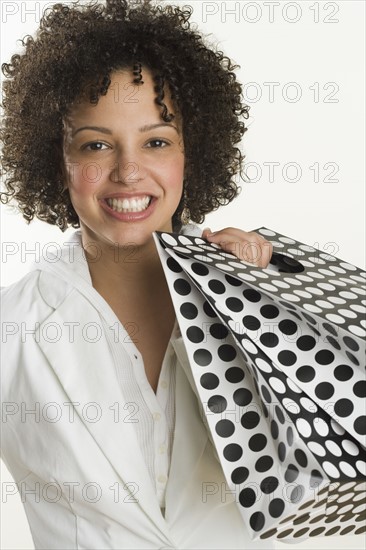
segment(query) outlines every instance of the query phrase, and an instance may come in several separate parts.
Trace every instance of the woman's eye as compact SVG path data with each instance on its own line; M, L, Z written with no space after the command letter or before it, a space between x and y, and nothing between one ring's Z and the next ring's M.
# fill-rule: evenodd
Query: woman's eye
M166 141L158 139L150 140L147 146L153 148L161 148L166 146L169 145Z
M94 142L86 144L82 148L83 150L98 151L104 150L103 149L103 147L107 147L107 145L101 142Z

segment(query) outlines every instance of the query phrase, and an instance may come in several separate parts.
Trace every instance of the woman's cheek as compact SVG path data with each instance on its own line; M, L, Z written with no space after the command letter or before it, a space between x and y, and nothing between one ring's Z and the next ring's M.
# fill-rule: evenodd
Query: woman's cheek
M184 157L180 158L173 159L167 164L165 177L166 181L170 182L170 185L174 185L177 190L183 187L184 171Z
M101 166L96 162L91 162L79 166L74 165L72 171L69 172L69 186L70 192L75 192L73 193L85 197L94 194L98 189L103 180L103 172Z

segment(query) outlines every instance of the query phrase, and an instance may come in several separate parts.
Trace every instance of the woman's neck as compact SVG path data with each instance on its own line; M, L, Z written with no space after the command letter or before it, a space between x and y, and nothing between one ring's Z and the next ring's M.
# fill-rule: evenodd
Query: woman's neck
M152 288L156 291L162 287L166 288L164 272L153 238L141 246L134 245L114 246L98 243L98 247L91 243L85 235L83 235L83 245L93 285L99 293L103 295L114 296L118 300L140 294L151 293Z

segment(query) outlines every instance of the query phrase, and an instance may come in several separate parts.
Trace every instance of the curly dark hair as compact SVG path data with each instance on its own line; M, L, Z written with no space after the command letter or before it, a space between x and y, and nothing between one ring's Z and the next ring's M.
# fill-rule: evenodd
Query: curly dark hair
M172 118L164 103L164 84L168 85L172 100L182 118L185 161L184 193L172 220L174 230L180 230L183 209L192 222L203 223L206 214L231 201L239 192L234 176L242 175L244 156L237 146L247 128L241 118L247 119L249 107L242 103L242 87L233 71L238 67L216 47L205 44L203 37L189 20L193 10L191 6L153 5L150 0L106 0L105 5L98 1L68 5L56 4L44 12L36 35L23 37L24 54L12 55L11 62L2 64L2 72L6 77L2 107L4 115L0 136L3 147L2 174L6 189L0 196L3 204L15 199L22 214L28 223L35 217L59 227L63 232L68 226L79 227L79 220L64 184L63 155L63 119L74 102L85 96L94 104L107 92L112 71L129 67L134 71L134 83L142 85L141 65L151 69L155 82L156 102L161 108L161 118L168 123Z

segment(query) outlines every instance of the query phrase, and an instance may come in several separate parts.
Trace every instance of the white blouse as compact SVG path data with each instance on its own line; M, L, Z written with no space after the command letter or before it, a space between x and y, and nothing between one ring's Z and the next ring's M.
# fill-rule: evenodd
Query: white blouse
M130 362L119 366L117 374L124 395L129 405L128 413L125 419L133 424L136 430L138 441L151 479L157 495L160 506L164 513L165 503L165 492L168 479L175 424L175 385L177 357L172 346L171 341L175 339L180 335L178 326L176 322L163 362L159 378L156 395L147 378L142 357L133 343L125 345L126 350L130 358Z

